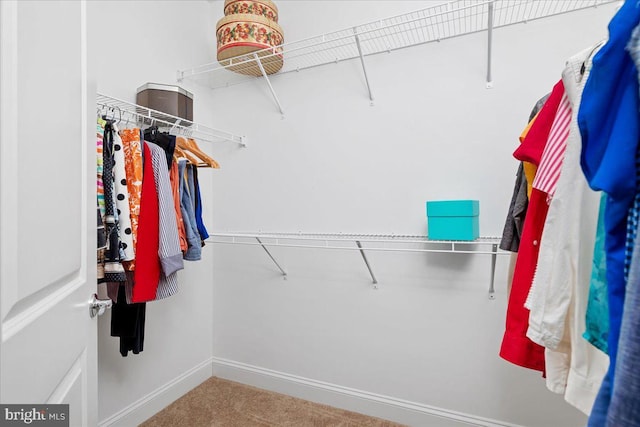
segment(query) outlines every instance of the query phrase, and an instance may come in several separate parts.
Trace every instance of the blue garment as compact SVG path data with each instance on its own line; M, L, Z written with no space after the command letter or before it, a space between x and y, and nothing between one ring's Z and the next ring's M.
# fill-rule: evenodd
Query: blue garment
M605 427L611 398L611 378L609 374L611 371L611 365L603 380L589 417L587 427Z
M624 304L617 360L615 368L615 379L607 415L607 427L636 427L640 425L640 369L640 313L640 240L629 235L629 239L634 241ZM637 193L636 202L629 215L637 217L640 206L640 193ZM635 237L638 223L632 233Z
M624 273L625 281L628 281L629 270L630 270L634 248L634 244L637 236L637 231L640 214L640 193L637 193L635 197L627 218L627 232L625 246L625 252ZM640 172L640 167L637 168L638 172ZM638 182L640 176L636 178ZM640 158L638 160L640 163Z
M627 216L635 191L635 160L639 135L638 115L640 100L637 70L626 48L632 32L640 21L640 7L635 0L626 0L609 24L609 40L594 57L592 71L585 86L578 114L578 120L583 144L581 156L581 165L586 178L592 189L605 191L608 197L605 212L606 239L605 240L610 323L608 341L610 367L607 373L608 384L615 385L614 371L625 292L624 269L624 254ZM608 392L599 393L594 407L600 410L608 407ZM599 418L602 414L595 414L591 418Z
M637 70L626 48L632 32L640 21L640 6L636 0L626 0L609 24L609 40L594 57L592 71L586 84L578 114L578 121L583 143L580 165L591 188L606 192L608 197L605 212L605 222L606 236L605 241L609 307L609 326L608 347L610 359L610 366L593 408L589 423L589 427L602 427L610 400L610 388L615 386L615 367L625 293L624 260L627 215L635 193L635 163L639 134L638 115L640 99Z
M195 190L195 216L198 230L202 241L206 240L209 236L208 232L204 224L202 217L202 203L199 184L198 177L198 172L197 167L193 166L193 178Z
M609 315L607 291L606 270L605 231L604 220L606 201L606 194L602 192L601 196L597 228L590 284L589 297L586 314L586 330L583 335L584 338L597 348L606 353L608 352L607 340L609 328Z
M184 260L193 261L201 260L201 242L195 218L194 206L188 181L185 176L185 172L187 161L181 159L178 163L180 196L181 202L181 209L188 247L184 254Z
M638 219L640 215L640 152L636 150L636 157L635 194L634 201L628 213L625 255L624 275L626 280L626 290L618 350L618 354L610 403L607 415L607 427L634 427L640 425L640 358L640 241L637 236ZM636 26L628 46L629 53L640 70L640 26Z

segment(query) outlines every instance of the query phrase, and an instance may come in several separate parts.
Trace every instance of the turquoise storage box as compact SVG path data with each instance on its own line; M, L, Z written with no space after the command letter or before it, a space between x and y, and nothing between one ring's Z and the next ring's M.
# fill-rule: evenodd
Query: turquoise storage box
M479 200L450 200L448 201L427 201L426 206L428 221L428 239L433 240L476 240L479 236Z

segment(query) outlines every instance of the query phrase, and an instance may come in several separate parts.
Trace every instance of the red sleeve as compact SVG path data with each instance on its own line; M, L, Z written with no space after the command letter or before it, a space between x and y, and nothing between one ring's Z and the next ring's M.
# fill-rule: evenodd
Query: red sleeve
M542 108L527 135L513 154L516 159L528 162L538 166L542 156L543 151L546 145L553 122L561 100L565 92L562 80L560 80L554 87L548 99Z

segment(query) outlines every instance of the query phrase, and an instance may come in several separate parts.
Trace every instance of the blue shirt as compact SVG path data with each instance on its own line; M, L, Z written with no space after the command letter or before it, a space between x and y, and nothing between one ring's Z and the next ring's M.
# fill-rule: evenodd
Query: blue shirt
M606 261L609 298L610 326L608 347L612 368L615 364L625 290L624 261L627 213L635 193L635 162L639 133L638 114L640 106L637 69L626 48L632 32L640 21L640 8L635 0L627 0L609 23L609 39L594 57L592 70L584 89L578 115L578 119L582 140L581 165L586 178L592 189L605 191L608 197L604 217L606 233L605 246L607 254Z

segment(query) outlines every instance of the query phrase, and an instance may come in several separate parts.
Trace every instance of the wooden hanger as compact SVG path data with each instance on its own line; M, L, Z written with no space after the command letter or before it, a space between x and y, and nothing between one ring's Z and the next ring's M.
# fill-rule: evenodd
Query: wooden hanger
M176 146L175 149L175 153L176 153L181 157L186 158L190 163L195 165L197 166L201 164L201 163L198 158L197 158L187 151L182 150L180 147Z
M183 150L183 152L189 152L196 156L201 160L202 160L203 164L198 164L198 166L205 166L210 167L215 169L219 169L220 165L216 161L201 150L193 139L189 138L177 137L176 140L176 147L177 147Z

